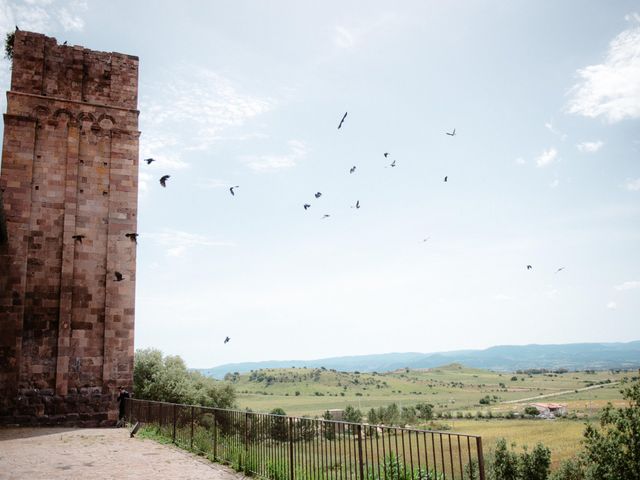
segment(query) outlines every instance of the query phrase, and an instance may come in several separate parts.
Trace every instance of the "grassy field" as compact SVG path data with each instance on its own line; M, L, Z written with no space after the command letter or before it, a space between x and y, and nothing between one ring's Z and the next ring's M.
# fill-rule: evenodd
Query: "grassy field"
M400 406L424 402L433 404L436 412L478 411L517 412L522 410L523 405L501 403L503 402L565 392L570 392L559 396L545 398L539 401L567 403L572 413L581 416L595 413L605 402L620 400L619 386L615 383L636 372L572 372L553 374L507 374L467 368L455 364L439 368L424 370L406 370L384 373L355 373L303 368L261 370L237 376L228 376L239 394L239 406L257 411L269 411L275 407L283 408L289 415L320 415L329 408L341 408L350 405L361 409L364 413L371 408L396 403ZM491 405L482 405L479 401L488 395L491 399ZM603 387L585 391L578 390L595 384Z
M349 405L360 409L365 416L370 408L396 403L399 407L410 406L423 402L432 404L437 416L454 418L438 418L436 427L482 436L486 451L490 451L499 437L521 448L524 444L533 447L538 441L551 448L553 467L557 466L561 460L571 457L579 449L586 420L594 421L602 407L610 402L616 405L623 405L619 382L626 378L637 376L637 372L614 372L610 371L549 373L501 373L468 368L455 364L427 370L405 370L383 373L353 373L319 369L300 368L261 370L241 375L231 375L226 378L235 385L240 407L265 412L277 407L284 409L288 415L307 416L319 416L328 409L342 409ZM526 406L536 401L567 404L569 418L553 420L524 418L512 419L459 419L455 417L474 415L481 411L483 415L503 416L510 412L521 414ZM551 397L536 398L551 393ZM582 390L592 385L596 388Z

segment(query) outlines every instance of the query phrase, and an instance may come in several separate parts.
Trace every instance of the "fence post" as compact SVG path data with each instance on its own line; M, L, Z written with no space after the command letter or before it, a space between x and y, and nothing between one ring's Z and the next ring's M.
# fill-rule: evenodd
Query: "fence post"
M292 424L293 418L289 417L288 420L288 426L289 448L289 480L295 480L294 470L295 472L294 465L294 451L292 429Z
M478 462L479 476L479 480L485 480L485 476L484 461L483 454L482 441L481 437L476 437L477 450Z
M214 461L217 460L217 417L215 413L214 414L214 423L213 427L214 427L213 448L213 457Z
M358 449L358 456L359 470L360 480L364 480L363 458L362 445L362 425L358 423L357 427Z
M193 449L194 429L194 406L191 406L191 421L190 440L190 448Z
M172 441L175 445L176 441L176 423L177 419L176 412L176 404L173 404L173 422L172 437Z
M149 401L147 401L147 423L151 423L151 402Z

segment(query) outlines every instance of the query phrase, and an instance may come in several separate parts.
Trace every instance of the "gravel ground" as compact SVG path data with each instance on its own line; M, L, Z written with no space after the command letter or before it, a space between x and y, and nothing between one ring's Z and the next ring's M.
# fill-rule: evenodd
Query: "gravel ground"
M191 479L242 480L247 478L219 464L213 463L172 446L159 444L147 439L129 438L129 431L125 429L105 428L83 429L59 428L0 428L0 480L35 479L121 479L156 480L169 479L174 480Z

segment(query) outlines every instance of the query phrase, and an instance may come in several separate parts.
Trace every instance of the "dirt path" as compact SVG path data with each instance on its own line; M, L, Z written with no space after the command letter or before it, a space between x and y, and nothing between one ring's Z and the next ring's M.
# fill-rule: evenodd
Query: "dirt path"
M506 404L510 404L526 402L533 401L543 398L547 398L552 397L584 391L600 388L617 384L620 382L615 381L607 384L593 385L588 387L584 387L576 390L569 390L547 394L531 397L513 400L505 401L500 403Z
M23 428L19 429L0 429L0 480L35 479L76 479L81 480L94 479L185 480L189 479L242 480L246 478L223 466L212 463L177 448L142 439L130 439L128 429L108 429Z

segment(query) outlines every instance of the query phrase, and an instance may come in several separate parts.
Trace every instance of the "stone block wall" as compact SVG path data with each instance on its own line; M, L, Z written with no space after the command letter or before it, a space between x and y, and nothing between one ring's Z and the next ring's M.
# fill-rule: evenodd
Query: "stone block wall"
M11 89L7 94L0 185L7 240L0 243L0 423L70 423L82 425L110 424L117 420L116 386L132 384L136 244L124 235L137 231L138 120L137 101L138 58L123 54L91 51L82 47L58 45L54 38L18 30L15 37ZM123 273L123 281L115 281L115 271Z

